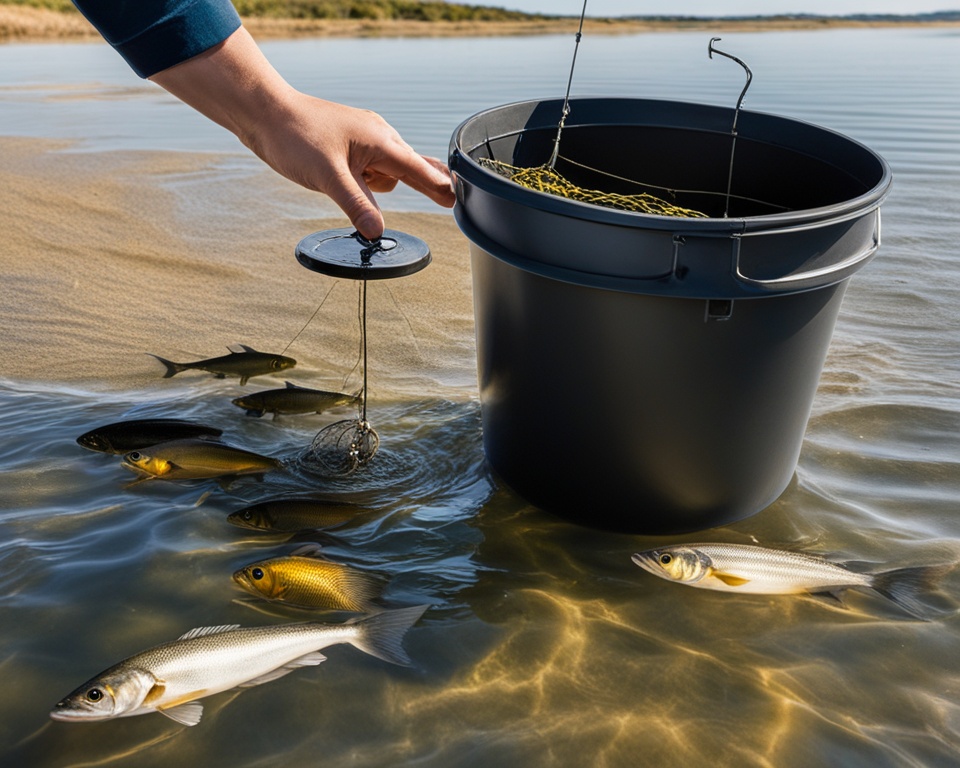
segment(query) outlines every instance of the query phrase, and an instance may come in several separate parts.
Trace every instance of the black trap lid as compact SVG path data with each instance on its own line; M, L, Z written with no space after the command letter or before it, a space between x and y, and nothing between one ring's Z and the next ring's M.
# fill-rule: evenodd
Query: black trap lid
M379 240L369 241L352 228L342 228L316 232L303 238L296 247L296 257L301 265L313 271L339 278L366 280L386 279L405 276L418 272L431 262L430 250L426 243L418 238L402 232L387 229Z

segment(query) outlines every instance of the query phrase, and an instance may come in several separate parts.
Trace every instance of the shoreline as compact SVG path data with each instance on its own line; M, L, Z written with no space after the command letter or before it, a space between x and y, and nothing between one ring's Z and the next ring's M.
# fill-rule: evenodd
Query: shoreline
M229 159L214 154L146 151L70 152L71 142L43 139L0 137L0 228L6 239L0 254L0 360L0 386L39 382L88 387L96 391L153 389L161 383L164 369L149 353L182 362L225 354L227 345L241 343L276 354L286 347L299 364L290 371L253 380L250 390L283 385L284 379L326 389L349 373L357 360L357 289L355 283L306 272L292 256L296 243L311 232L350 225L333 204L264 168L238 178L221 170ZM371 371L379 398L405 397L426 391L453 398L475 391L476 379L469 249L449 212L439 207L435 213L384 212L387 227L419 236L429 244L434 262L417 275L371 284L368 317ZM187 371L174 382L217 382L210 375ZM317 211L315 219L288 213L310 207ZM216 200L216 216L202 201ZM178 186L185 177L192 183L186 191Z
M305 37L474 37L570 34L575 32L578 21L575 17L557 19L532 19L528 21L500 21L432 22L397 20L321 20L244 17L242 22L256 39L277 39ZM677 20L640 19L585 19L584 32L591 34L627 34L702 31L744 32L811 31L847 28L877 29L911 27L947 28L960 26L960 21L878 20L863 21L844 18L795 18L774 16L761 19L691 19ZM95 29L79 13L64 13L25 6L0 4L0 44L14 42L77 42L102 40Z

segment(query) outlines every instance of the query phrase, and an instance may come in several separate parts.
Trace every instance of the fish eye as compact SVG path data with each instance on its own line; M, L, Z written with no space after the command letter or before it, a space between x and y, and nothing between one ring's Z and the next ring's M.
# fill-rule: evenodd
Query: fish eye
M92 688L86 693L86 697L89 701L94 702L100 701L103 697L103 692L98 688Z
M142 454L138 452L134 451L129 454L128 457L131 461L138 461L142 458Z
M278 359L273 359L271 362L271 367L275 369L280 369L282 366L281 361Z
M665 566L670 564L673 559L672 555L666 553L660 554L659 560L660 564Z
M244 520L251 520L253 516L251 512L249 511L245 511L242 516Z
M254 579L259 580L264 577L264 572L261 568L257 567L257 568L252 569L251 573Z

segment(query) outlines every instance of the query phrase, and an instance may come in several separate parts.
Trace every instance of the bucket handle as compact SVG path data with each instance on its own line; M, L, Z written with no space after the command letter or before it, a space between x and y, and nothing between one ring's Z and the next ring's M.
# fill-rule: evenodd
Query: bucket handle
M746 285L763 288L789 287L810 280L821 282L823 277L833 275L839 280L856 270L863 263L872 258L880 247L881 237L881 220L879 207L876 212L876 225L871 243L853 255L834 264L816 269L767 280L751 278L742 273L740 265L740 257L742 238L751 235L743 233L733 235L735 245L733 259L734 276L737 280ZM763 232L764 237L775 234L787 234L817 228L814 226L807 225Z

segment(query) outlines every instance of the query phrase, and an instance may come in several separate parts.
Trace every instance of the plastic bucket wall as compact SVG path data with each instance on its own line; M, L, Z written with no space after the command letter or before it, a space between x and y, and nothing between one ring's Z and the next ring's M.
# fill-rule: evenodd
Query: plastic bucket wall
M753 514L776 499L790 481L846 284L879 246L879 206L891 183L887 165L867 148L835 133L786 118L741 112L730 216L723 219L733 110L684 103L621 99L575 99L563 136L558 169L580 186L626 192L639 191L583 169L586 165L660 187L694 191L677 194L677 203L708 212L707 219L660 217L601 208L525 189L477 164L481 156L529 167L549 158L561 101L510 104L469 118L452 137L450 162L458 188L457 222L471 243L484 445L488 459L505 481L533 504L590 525L656 533L708 528Z

